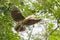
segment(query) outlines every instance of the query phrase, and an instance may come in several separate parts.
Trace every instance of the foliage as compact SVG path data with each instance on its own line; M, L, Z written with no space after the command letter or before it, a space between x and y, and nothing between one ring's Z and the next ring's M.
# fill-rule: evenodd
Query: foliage
M14 22L11 17L10 14L9 6L8 5L7 0L0 0L1 4L0 2L0 40L19 40L20 39L18 35L15 33L13 33L12 29Z
M41 14L44 14L38 17L43 17L44 18L50 19L50 21L52 20L57 20L57 24L59 24L60 23L60 0L37 0L33 2L32 0L0 0L0 40L19 40L21 38L18 36L18 34L15 33L13 33L13 31L12 31L12 27L14 27L14 22L13 19L11 18L10 11L11 11L12 7L16 6L17 7L22 11L22 13L26 17L32 14L34 14L35 15L39 13ZM48 31L46 31L46 35L44 35L46 38L47 34L49 34L52 33L52 35L48 35L48 37L47 37L49 40L60 40L59 36L60 36L59 32L60 32L60 28L58 27L58 25L57 25L58 28L55 30L53 28L54 27L54 24L52 23L51 22L49 23L49 22L46 22L48 28L46 30L48 30ZM35 40L39 40L39 37L36 38ZM57 30L59 28L59 30ZM47 33L47 32L49 32ZM43 16L44 15L44 16ZM54 31L53 30L54 30ZM52 31L53 31L53 32Z

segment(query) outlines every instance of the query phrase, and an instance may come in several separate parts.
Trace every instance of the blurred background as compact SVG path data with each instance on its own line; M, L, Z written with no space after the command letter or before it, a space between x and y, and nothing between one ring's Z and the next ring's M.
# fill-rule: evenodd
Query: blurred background
M60 40L60 0L0 0L0 40ZM17 25L17 22L14 21L11 16L11 10L14 6L18 8L19 8L19 11L20 9L24 17L26 17L33 14L37 17L35 18L39 18L37 19L41 18L42 20L42 21L28 27L26 27L26 31L17 33L15 32L14 27L15 26Z

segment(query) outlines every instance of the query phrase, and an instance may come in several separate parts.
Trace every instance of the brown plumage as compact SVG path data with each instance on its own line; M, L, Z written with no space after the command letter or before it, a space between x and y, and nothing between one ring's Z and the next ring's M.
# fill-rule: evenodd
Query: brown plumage
M25 25L32 25L42 20L40 19L36 19L36 16L35 15L31 15L27 17L23 20L22 24Z
M26 27L22 25L19 25L15 27L15 31L19 32L20 31L25 31L26 29Z
M18 22L24 19L24 17L19 10L20 9L14 8L16 9L12 9L11 14L11 15L13 19L14 20Z
M15 29L17 32L21 31L25 31L26 27L23 26L26 25L32 25L40 21L41 21L41 19L37 19L36 20L35 15L31 15L25 18L24 17L21 13L17 7L15 10L14 8L11 12L11 15L14 21L15 19L16 22L20 22L20 24L19 25L15 27Z
M28 19L24 21L23 24L26 25L32 25L42 20L40 19L36 20L32 19Z

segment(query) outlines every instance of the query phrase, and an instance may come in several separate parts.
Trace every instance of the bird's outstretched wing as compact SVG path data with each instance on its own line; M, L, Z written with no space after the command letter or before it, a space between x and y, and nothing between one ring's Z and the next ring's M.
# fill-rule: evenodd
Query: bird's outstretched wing
M23 16L18 8L13 8L15 9L11 10L11 15L13 19L14 20L18 22L26 18L23 17L25 16Z
M42 20L43 19L36 19L34 15L29 15L31 16L26 17L23 22L24 25L32 25Z
M34 19L29 19L23 22L24 25L32 25L42 20L40 19L36 20Z

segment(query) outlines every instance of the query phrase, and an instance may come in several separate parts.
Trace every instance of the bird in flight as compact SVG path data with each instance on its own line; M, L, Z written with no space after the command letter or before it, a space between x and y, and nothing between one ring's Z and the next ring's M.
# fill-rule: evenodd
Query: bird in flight
M25 26L33 25L34 24L42 20L43 19L36 19L36 16L34 15L27 16L26 18L24 17L18 8L13 8L13 10L11 10L11 16L13 20L19 23L20 24L16 26L15 29L17 32L24 31L26 30L26 27Z

